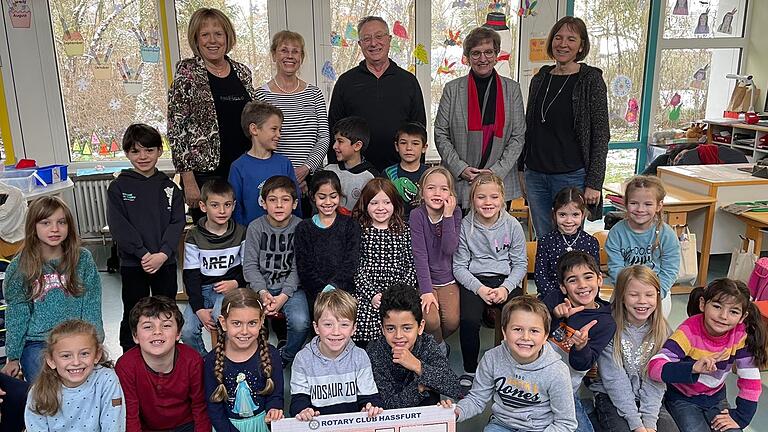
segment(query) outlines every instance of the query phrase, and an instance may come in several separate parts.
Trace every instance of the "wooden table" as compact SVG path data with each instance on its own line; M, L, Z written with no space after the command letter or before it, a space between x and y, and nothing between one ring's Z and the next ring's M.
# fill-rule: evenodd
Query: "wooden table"
M768 212L745 212L737 217L746 224L746 231L745 236L747 240L742 243L745 250L748 244L748 240L754 240L755 244L755 253L759 256L760 252L762 249L762 240L763 234L768 227Z
M683 229L688 223L688 213L704 209L704 225L702 230L696 233L701 239L701 244L698 276L696 281L699 286L706 285L710 253L712 233L714 225L715 207L716 198L709 196L693 193L677 187L665 185L666 195L663 202L663 212L667 217L667 221L676 231L679 236ZM603 189L609 193L623 197L624 187L618 183L605 183Z

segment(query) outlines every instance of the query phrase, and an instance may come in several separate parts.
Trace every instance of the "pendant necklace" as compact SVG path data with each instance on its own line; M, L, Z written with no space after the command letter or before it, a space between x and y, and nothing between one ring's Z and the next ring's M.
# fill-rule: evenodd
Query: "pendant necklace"
M296 92L299 88L301 84L301 80L297 78L297 84L293 91L289 92L282 88L277 81L276 78L273 77L272 81L279 90L285 94L292 94Z
M553 74L549 74L549 81L546 90L545 95L542 101L541 108L541 120L540 120L542 124L546 122L545 118L552 105L555 101L564 88L568 81L571 75L567 75L566 79L561 87L547 106L545 111L544 105L546 101L552 80Z
M574 240L570 243L569 244L564 234L561 233L561 236L566 246L566 247L565 251L570 252L574 250L573 247L576 243L580 235L581 231L582 230L578 230L577 233L576 238L575 236Z

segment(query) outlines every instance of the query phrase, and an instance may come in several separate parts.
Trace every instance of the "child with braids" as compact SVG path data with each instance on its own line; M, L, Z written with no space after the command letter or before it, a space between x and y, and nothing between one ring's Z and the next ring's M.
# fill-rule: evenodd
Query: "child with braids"
M749 425L757 409L762 387L759 371L768 367L768 332L757 307L751 302L748 288L742 282L725 278L713 280L704 290L696 291L700 313L687 318L664 344L660 352L651 359L648 366L648 374L653 380L668 383L664 404L681 431L741 431ZM725 383L729 373L735 369L738 377L736 383L739 390L735 408L731 408L727 399Z
M204 381L211 423L217 432L268 432L267 423L283 418L283 371L279 352L267 342L267 333L264 323L265 313L257 294L250 289L240 288L228 292L224 297L219 324L218 340L214 350L204 358Z

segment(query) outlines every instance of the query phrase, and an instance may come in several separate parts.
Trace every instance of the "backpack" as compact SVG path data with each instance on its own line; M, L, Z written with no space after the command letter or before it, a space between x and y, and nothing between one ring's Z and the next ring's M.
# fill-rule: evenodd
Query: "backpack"
M764 257L757 260L753 271L748 282L748 287L752 296L754 301L763 300L768 300L768 257Z

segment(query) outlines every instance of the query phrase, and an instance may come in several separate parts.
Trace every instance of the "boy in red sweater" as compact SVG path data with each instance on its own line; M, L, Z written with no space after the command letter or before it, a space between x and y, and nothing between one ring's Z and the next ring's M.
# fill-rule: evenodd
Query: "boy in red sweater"
M168 430L176 432L210 432L212 428L206 409L202 377L202 358L195 350L178 342L183 324L183 317L174 301L164 296L145 297L137 303L130 312L129 321L133 339L138 345L128 350L116 363L115 370L120 380L126 403L126 431L131 432L149 430Z

